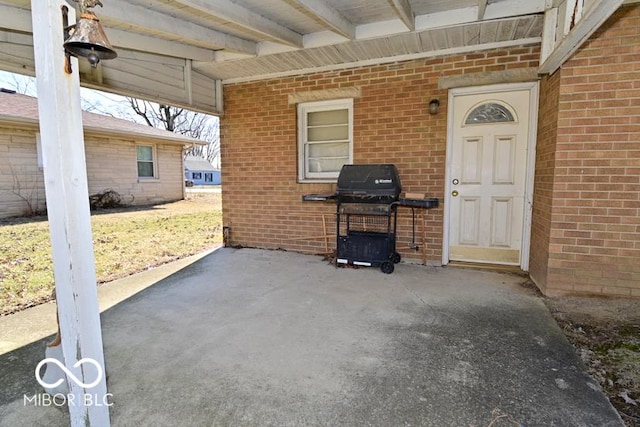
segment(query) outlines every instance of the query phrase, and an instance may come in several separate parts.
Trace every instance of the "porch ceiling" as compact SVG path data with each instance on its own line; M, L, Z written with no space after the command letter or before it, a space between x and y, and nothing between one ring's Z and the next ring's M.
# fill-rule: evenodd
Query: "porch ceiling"
M164 99L196 109L215 111L216 106L210 98L215 89L212 78L227 83L350 66L388 62L397 60L479 50L494 47L540 43L543 31L545 10L563 1L550 0L213 0L104 0L104 7L94 9L119 55L117 60L106 61L96 70L87 69L86 64L81 64L82 85L145 98ZM34 75L31 29L30 0L0 0L0 69Z

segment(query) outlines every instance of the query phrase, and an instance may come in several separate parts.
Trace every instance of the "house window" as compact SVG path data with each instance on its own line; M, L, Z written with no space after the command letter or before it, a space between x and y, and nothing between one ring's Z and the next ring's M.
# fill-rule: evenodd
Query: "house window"
M305 103L298 104L298 143L299 161L298 168L300 181L335 181L343 165L352 163L353 151L353 99L348 99Z
M205 182L213 182L213 173L205 173Z
M137 156L137 160L138 178L153 178L156 176L155 173L154 150L153 146L147 146L140 145L136 146Z
M498 103L490 102L475 107L467 116L465 120L465 125L480 124L515 122L514 116L508 108Z
M200 172L193 172L192 175L192 179L197 180L201 180L202 178L202 173Z

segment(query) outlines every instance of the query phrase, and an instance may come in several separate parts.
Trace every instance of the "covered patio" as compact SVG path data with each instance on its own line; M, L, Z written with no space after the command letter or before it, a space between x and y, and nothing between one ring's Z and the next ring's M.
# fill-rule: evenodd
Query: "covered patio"
M181 425L361 425L486 426L501 413L525 425L619 426L623 423L578 358L535 291L521 285L526 279L516 274L442 267L399 266L393 275L384 275L376 269L336 268L320 257L280 251L223 248L172 274L101 314L113 426L144 425L164 426ZM0 356L3 388L0 395L0 425L15 426L65 426L69 421L66 409L25 404L22 396L41 392L31 372L43 355L44 339ZM498 425L506 425L506 416Z
M305 231L310 227L299 216L300 193L331 190L332 182L305 176L304 144L296 137L296 106L334 99L355 99L356 136L347 138L349 161L377 161L368 148L391 135L399 145L377 153L407 169L414 187L438 192L446 207L451 205L448 149L444 145L453 114L430 115L424 111L430 98L452 106L452 88L528 82L535 88L542 77L541 122L532 119L528 138L534 142L536 126L542 131L535 211L533 155L519 206L527 226L517 232L523 270L527 271L529 246L535 256L531 266L542 290L552 281L558 293L575 290L602 292L613 276L618 287L607 291L637 297L637 198L602 217L571 217L572 209L563 209L565 195L584 200L583 193L563 193L562 149L577 149L558 142L572 108L600 116L599 98L612 97L610 112L629 121L599 128L596 140L620 142L615 148L626 155L636 106L624 97L634 96L634 50L613 74L622 80L616 90L584 85L572 77L573 69L557 72L612 15L623 8L622 30L612 29L623 54L633 49L618 41L636 29L635 18L637 0L470 0L448 1L390 0L218 0L140 1L107 0L95 11L119 56L92 68L86 60L65 57L63 21L76 22L75 1L0 0L0 69L37 76L44 168L64 361L76 378L87 380L75 361L90 358L110 372L108 389L104 379L92 390L69 380L70 393L79 399L86 391L123 400L110 411L96 405L71 408L71 425L109 425L139 421L179 419L183 424L315 424L386 422L444 425L487 421L496 406L534 424L616 424L620 420L584 375L572 351L538 301L517 287L515 277L405 266L415 277L381 277L372 271L313 271L319 260L292 254L226 250L176 275L180 283L163 282L104 316L102 328L98 312L78 85L223 115L223 213L234 245L317 251L317 245L282 245L281 229ZM448 217L439 210L427 235L431 259L447 265ZM395 96L401 82L406 93L420 96L398 104L409 111L397 114L387 106L387 91ZM628 162L595 166L626 181L636 167L632 156ZM560 102L573 90L567 81L599 100L583 104ZM608 187L587 199L605 201L637 194L637 182L621 196ZM598 56L584 62L609 79L604 66L609 49L598 49ZM14 402L2 407L7 419L17 422L27 409ZM583 221L585 226L613 216L613 228L561 229ZM587 116L572 127L580 144L592 119ZM64 414L49 410L38 423L65 422ZM583 176L583 160L578 160L571 171L571 178ZM273 194L269 211L258 196ZM386 129L389 117L408 122ZM368 75L361 88L353 69ZM275 220L271 225L259 220L262 212ZM586 276L600 280L583 290ZM31 373L43 353L30 358ZM217 383L201 372L217 372ZM408 161L416 157L420 162L415 171ZM602 230L614 235L595 239ZM531 96L532 111L537 112L536 98ZM530 233L538 244L527 245ZM261 201L255 209L246 200Z

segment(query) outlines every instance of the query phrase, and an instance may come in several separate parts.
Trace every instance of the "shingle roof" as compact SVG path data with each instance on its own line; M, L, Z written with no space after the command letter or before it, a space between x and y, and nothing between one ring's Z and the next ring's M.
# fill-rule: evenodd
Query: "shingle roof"
M125 120L103 115L83 111L83 126L86 133L124 136L130 139L135 136L160 140L165 143L173 143L182 145L205 144L202 141L186 136ZM37 98L25 95L0 90L0 122L19 123L38 125L38 107Z
M193 171L215 171L219 170L213 166L206 160L202 158L193 156L187 156L184 161L184 165L185 169Z

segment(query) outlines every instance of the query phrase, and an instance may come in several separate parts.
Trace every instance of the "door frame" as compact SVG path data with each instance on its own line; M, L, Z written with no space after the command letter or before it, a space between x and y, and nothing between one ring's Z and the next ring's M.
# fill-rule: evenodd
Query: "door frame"
M514 83L480 86L449 89L448 97L447 128L444 206L443 232L442 265L449 265L450 247L450 241L449 237L450 225L451 179L452 153L454 122L454 99L459 96L483 94L494 94L519 90L529 90L530 94L529 127L528 137L525 182L523 230L520 253L520 268L524 271L529 271L529 262L532 219L533 196L537 133L539 90L539 82Z

